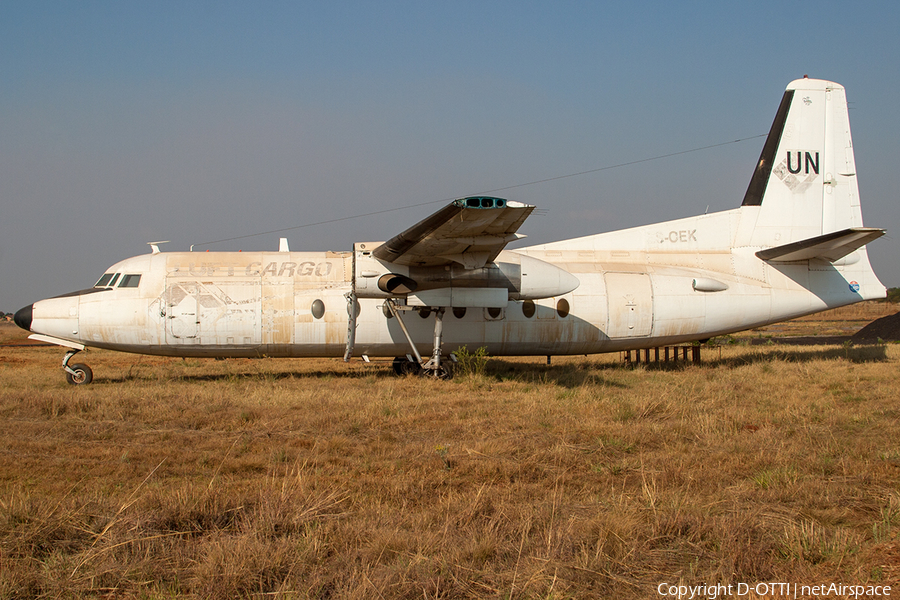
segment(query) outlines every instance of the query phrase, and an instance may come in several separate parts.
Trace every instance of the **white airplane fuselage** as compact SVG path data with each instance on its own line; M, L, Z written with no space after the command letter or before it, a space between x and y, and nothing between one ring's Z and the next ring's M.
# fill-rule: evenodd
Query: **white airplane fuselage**
M567 294L533 300L534 313L527 317L527 300L508 301L502 309L468 306L460 317L450 309L444 319L444 345L448 353L465 344L470 349L484 346L491 355L543 355L586 354L675 344L739 331L885 295L884 287L871 272L864 248L856 251L852 265L808 262L771 266L753 255L758 248L732 244L753 206L734 210L514 251L557 266L578 278L579 286ZM84 294L45 300L35 304L31 329L53 337L105 349L173 356L344 356L348 331L348 295L354 288L354 262L360 252L208 252L145 254L111 266L108 273L141 274L139 288L95 288ZM354 355L404 356L410 349L395 319L385 317L384 298L365 298L360 290ZM413 311L405 322L422 353L431 350L433 324ZM316 315L317 301L325 310Z
M737 209L513 250L502 249L534 207L492 198L464 198L385 243L358 243L347 252L156 252L130 258L110 267L95 288L35 303L16 314L16 322L42 339L78 350L91 347L155 355L225 357L402 357L414 347L423 355L484 347L490 355L572 355L656 347L700 340L883 296L886 292L870 266L865 244L884 232L863 227L844 90L831 82L802 79L789 85L741 207ZM507 219L495 228L488 218Z

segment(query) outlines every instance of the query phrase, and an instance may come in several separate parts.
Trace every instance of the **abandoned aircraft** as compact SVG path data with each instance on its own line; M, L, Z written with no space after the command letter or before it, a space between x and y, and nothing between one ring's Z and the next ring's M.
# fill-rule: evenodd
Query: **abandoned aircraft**
M291 252L283 239L279 252L161 252L155 243L148 254L127 259L111 266L92 288L39 301L18 311L13 320L33 338L68 348L62 364L70 384L88 384L94 375L86 364L69 364L74 354L89 347L155 355L206 357L394 357L395 372L448 376L452 367L447 356L460 347L485 348L490 355L564 355L642 349L701 340L864 300L884 297L886 292L870 265L865 246L886 231L863 227L845 90L834 82L804 78L788 84L739 209L506 251L534 206L483 195L458 199L386 242L359 242L345 252Z

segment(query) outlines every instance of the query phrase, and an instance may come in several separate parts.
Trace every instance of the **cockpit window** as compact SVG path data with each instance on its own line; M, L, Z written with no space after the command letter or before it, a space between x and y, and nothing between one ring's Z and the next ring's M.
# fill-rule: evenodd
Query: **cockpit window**
M120 276L120 274L116 272L108 284L109 287L113 287L116 283Z
M119 285L120 288L135 288L139 286L141 275L139 274L125 274L122 278L121 282Z
M94 287L107 287L111 278L113 277L113 273L106 273L98 280Z

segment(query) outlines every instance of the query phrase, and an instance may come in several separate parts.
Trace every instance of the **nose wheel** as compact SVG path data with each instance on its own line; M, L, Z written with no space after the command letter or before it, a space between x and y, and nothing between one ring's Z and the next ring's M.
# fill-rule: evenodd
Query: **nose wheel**
M84 385L92 382L93 374L91 368L84 364L75 364L70 367L71 371L67 370L66 375L67 383L75 385Z
M91 368L84 364L78 363L69 366L70 359L81 350L71 350L66 353L62 365L66 373L66 378L68 383L74 385L85 385L91 383L93 378L93 374Z

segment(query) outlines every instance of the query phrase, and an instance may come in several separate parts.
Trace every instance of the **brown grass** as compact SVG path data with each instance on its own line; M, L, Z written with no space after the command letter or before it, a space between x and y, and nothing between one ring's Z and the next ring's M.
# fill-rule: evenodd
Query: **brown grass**
M68 387L58 366L63 352L55 348L1 348L0 357L0 598L36 597L531 598L654 598L658 583L726 583L770 581L900 584L900 409L896 380L900 346L839 347L733 346L709 354L707 364L669 369L621 367L617 356L556 358L550 368L540 359L491 360L485 375L446 382L392 377L388 362L372 365L326 360L180 360L92 351L78 358L94 367L95 383L84 388Z
M900 311L900 304L889 303L882 301L867 301L818 313L736 334L737 338L765 336L785 337L794 336L848 336L855 333L871 322L882 317L893 315Z

